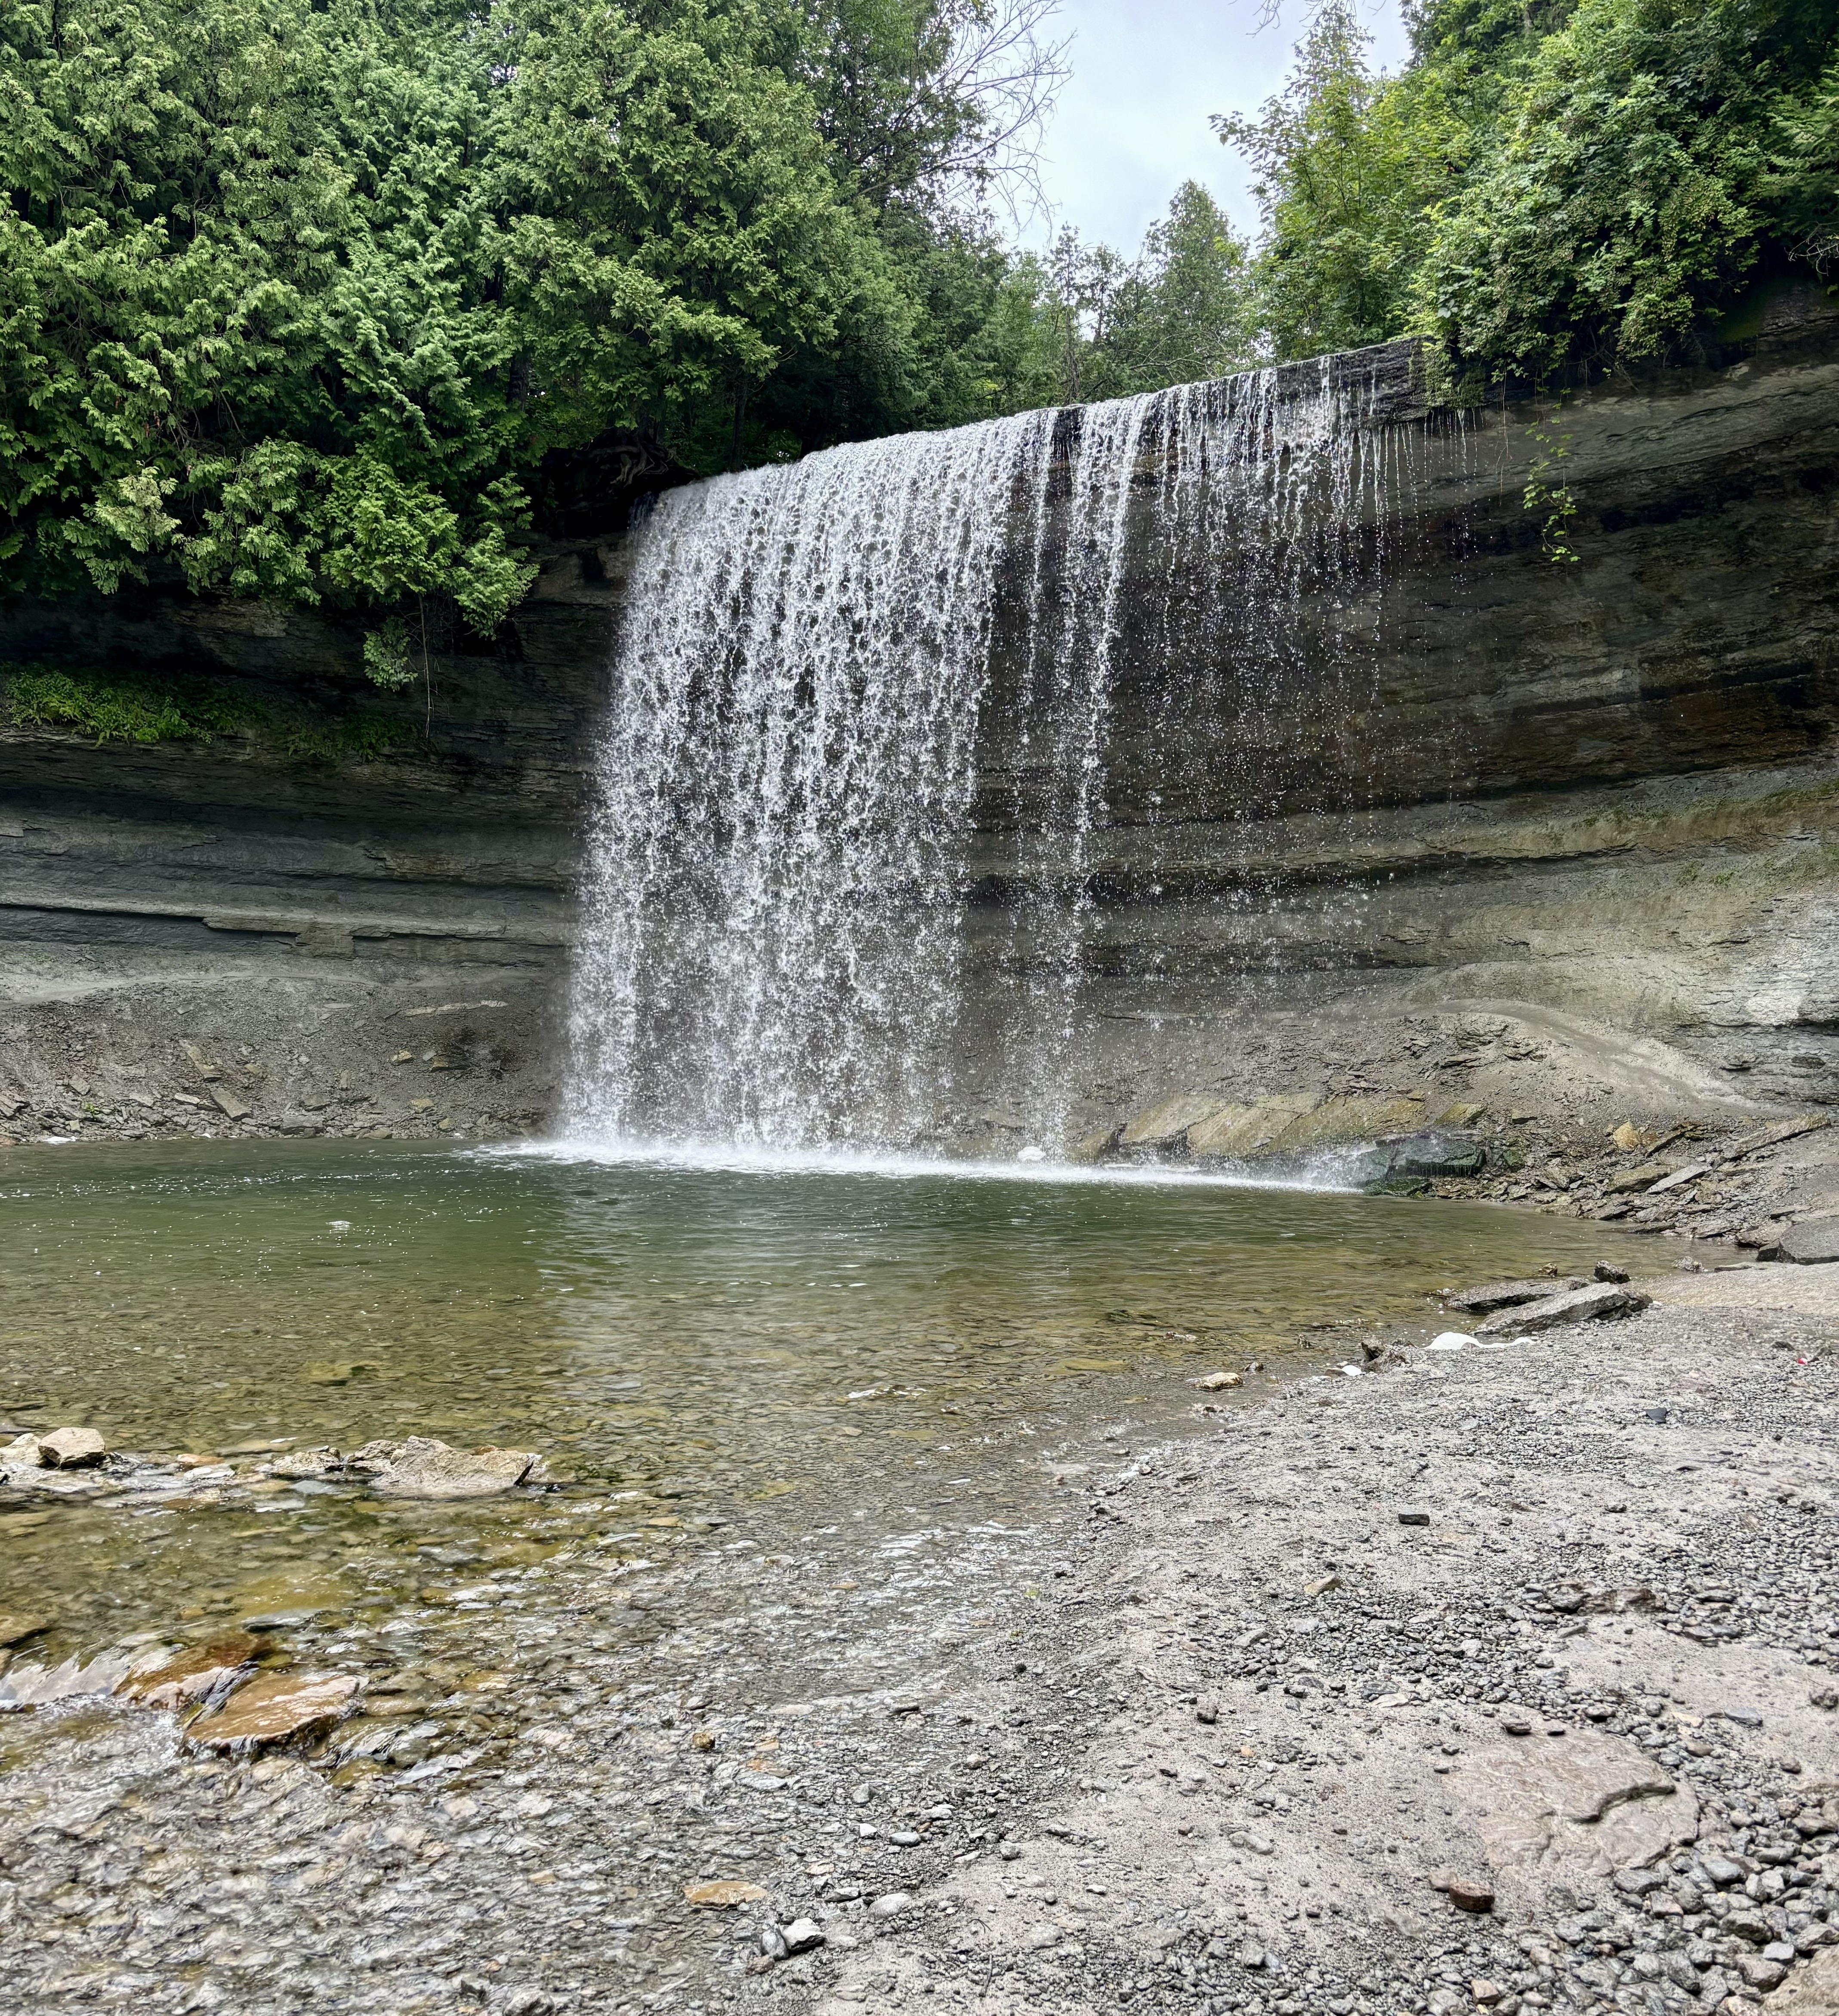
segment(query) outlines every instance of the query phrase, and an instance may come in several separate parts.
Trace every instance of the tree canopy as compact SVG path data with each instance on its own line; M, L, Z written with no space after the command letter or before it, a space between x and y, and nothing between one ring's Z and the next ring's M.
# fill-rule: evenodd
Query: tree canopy
M553 459L632 434L697 472L794 456L837 441L1128 392L1416 332L1434 339L1458 383L1689 354L1746 286L1772 272L1825 274L1839 253L1839 0L1409 0L1414 55L1396 77L1374 72L1352 0L1319 0L1286 89L1256 113L1215 122L1251 163L1261 226L1249 243L1198 183L1182 185L1133 259L1065 231L1044 254L1013 250L993 221L1064 65L1045 32L1054 0L13 0L0 28L0 592L52 594L153 578L285 603L328 602L372 614L370 671L383 684L407 676L402 617L433 597L488 633L527 590L532 518Z

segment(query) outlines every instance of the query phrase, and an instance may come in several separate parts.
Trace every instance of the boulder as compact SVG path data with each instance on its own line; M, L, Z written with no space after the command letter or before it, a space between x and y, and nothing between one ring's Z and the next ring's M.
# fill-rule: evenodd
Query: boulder
M434 1438L412 1437L403 1442L378 1441L365 1445L347 1459L347 1467L370 1473L371 1489L383 1496L438 1500L469 1499L494 1495L513 1489L524 1481L540 1460L534 1451L491 1448L471 1453L458 1450Z
M1783 1261L1802 1264L1826 1264L1839 1262L1839 1215L1801 1220L1786 1228L1779 1240L1780 1255Z
M1600 1318L1633 1315L1650 1305L1652 1298L1635 1289L1605 1283L1574 1290L1542 1301L1503 1309L1477 1326L1477 1335L1529 1333Z
M247 1631L225 1633L207 1643L162 1657L157 1664L135 1669L116 1690L121 1697L148 1708L173 1709L228 1692L262 1649L261 1640Z
M72 1427L60 1428L38 1438L38 1454L41 1464L49 1467L71 1468L89 1467L100 1463L106 1451L105 1438L96 1431L86 1427Z

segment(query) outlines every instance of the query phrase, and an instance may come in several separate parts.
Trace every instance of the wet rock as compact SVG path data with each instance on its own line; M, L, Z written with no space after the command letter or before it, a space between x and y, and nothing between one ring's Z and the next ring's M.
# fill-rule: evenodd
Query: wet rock
M39 1440L30 1432L22 1434L0 1448L0 1474L12 1471L28 1471L41 1467Z
M1443 1298L1449 1307L1467 1312L1482 1315L1503 1308L1534 1303L1584 1287L1587 1284L1582 1276L1498 1281L1451 1294Z
M99 1463L107 1451L105 1439L99 1432L87 1427L69 1427L56 1430L38 1439L38 1454L41 1464L49 1467L70 1469L92 1467Z
M1780 1255L1782 1260L1804 1265L1839 1263L1839 1216L1802 1220L1786 1228L1779 1239Z
M1479 1336L1535 1331L1592 1319L1636 1314L1650 1306L1652 1298L1639 1291L1606 1282L1560 1294L1547 1300L1502 1311L1477 1326Z
M1486 1152L1481 1143L1462 1133L1431 1130L1385 1137L1362 1154L1357 1165L1356 1179L1364 1184L1479 1175L1485 1166Z
M285 1675L257 1679L236 1691L225 1706L194 1723L186 1733L189 1742L211 1749L246 1749L297 1739L323 1730L342 1719L355 1702L360 1684L351 1675Z
M348 1468L369 1472L372 1489L383 1496L440 1500L469 1499L502 1493L525 1481L539 1460L534 1452L494 1448L470 1453L457 1450L434 1438L412 1437L404 1442L376 1441L363 1446L347 1460Z
M48 1629L50 1620L45 1617L32 1614L0 1612L0 1647L13 1646Z
M104 1654L84 1665L75 1656L54 1668L16 1665L0 1680L0 1708L32 1707L87 1696L104 1696L113 1693L130 1672L131 1661L125 1656Z
M172 1709L225 1694L246 1673L262 1648L262 1640L244 1630L223 1635L207 1644L169 1655L161 1655L156 1664L137 1668L115 1690L122 1697L149 1708Z
M1179 1095L1161 1101L1128 1121L1117 1136L1118 1147L1124 1148L1170 1149L1179 1144L1189 1129L1219 1111L1222 1103L1217 1095Z
M343 1467L343 1463L336 1449L325 1448L297 1452L279 1456L267 1467L272 1477L289 1481L318 1479Z

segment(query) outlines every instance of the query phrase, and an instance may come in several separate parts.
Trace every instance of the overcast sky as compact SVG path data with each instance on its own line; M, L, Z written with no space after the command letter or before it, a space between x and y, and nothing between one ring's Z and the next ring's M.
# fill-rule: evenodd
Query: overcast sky
M1306 0L1285 0L1279 27L1258 31L1261 0L1060 0L1060 34L1072 33L1071 74L1046 135L1042 176L1056 226L1063 221L1131 255L1181 182L1191 177L1210 189L1243 231L1257 221L1242 162L1218 143L1207 124L1210 113L1253 110L1282 86L1294 43L1307 16ZM1373 37L1371 60L1390 69L1400 66L1408 47L1396 0L1359 0ZM1023 234L1036 245L1050 233L1038 218Z

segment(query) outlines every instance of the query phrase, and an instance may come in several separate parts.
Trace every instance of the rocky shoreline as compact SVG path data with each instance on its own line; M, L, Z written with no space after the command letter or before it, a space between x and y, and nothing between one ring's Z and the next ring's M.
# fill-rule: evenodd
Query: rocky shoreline
M309 1751L214 1755L167 1713L90 1700L1 1720L0 1915L21 2007L545 2011L913 2006L1063 2012L1118 2005L1283 2016L1615 2009L1637 2016L1819 2008L1839 1929L1839 1780L1831 1357L1839 1269L1769 1265L1650 1279L1650 1308L1490 1350L1424 1348L1429 1330L1379 1340L1373 1371L1200 1400L1186 1435L1139 1445L1143 1424L1088 1424L1045 1453L1049 1484L1024 1514L934 1496L902 1533L829 1526L702 1546L660 1531L650 1558L575 1547L455 1591L465 1602L364 1638L337 1618L268 1621L275 1664L362 1671L364 1708Z

